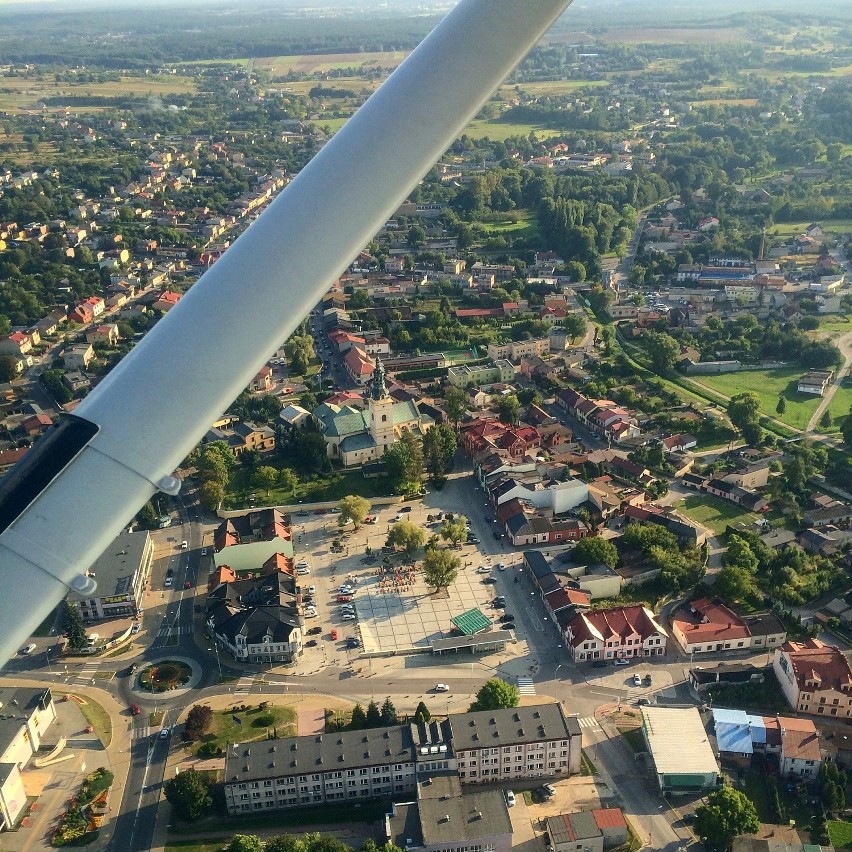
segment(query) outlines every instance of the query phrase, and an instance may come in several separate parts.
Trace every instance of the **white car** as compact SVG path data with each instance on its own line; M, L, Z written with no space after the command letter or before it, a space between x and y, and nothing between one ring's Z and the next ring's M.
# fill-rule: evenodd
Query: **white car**
M313 585L311 585L307 587L307 594L313 595L316 594L316 587Z
M347 621L356 620L357 616L353 613L342 613L341 617L343 621Z
M612 663L616 666L624 666L629 665L629 660L625 659L615 659Z
M308 618L318 617L318 612L316 608L312 606L309 606L304 609L304 617Z
M491 569L487 566L483 565L478 567L476 573L479 574L486 574L490 573Z
M343 585L338 588L338 594L353 594L353 587L350 585Z
M506 790L505 793L507 805L510 808L515 806L516 802L515 796L512 790Z
M20 649L20 654L24 655L28 655L32 653L36 648L36 644L32 643Z
M450 689L448 685L441 683L437 683L434 688L434 692L449 692Z
M641 686L642 682L640 675L638 673L634 673L633 677L632 682L634 686Z
M309 568L305 567L297 567L296 570L296 574L299 575L308 575L311 573Z
M306 568L310 567L310 564L307 559L303 559L296 563L296 567L299 568Z
M506 569L506 564L502 562L498 563L497 567L499 571L505 571Z

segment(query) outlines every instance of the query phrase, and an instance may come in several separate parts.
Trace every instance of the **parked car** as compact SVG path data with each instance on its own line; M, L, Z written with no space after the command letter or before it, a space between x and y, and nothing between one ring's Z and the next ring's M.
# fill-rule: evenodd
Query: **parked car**
M308 567L297 567L295 570L297 575L303 576L312 573Z
M476 545L480 544L480 540L478 537L469 535L467 538L467 543Z
M317 640L313 639L312 639L305 642L305 646L308 647L314 647L318 644Z
M180 545L180 549L184 550L188 549L188 543L185 539L184 541L182 541Z
M505 571L506 569L506 564L502 562L498 563L497 568L500 571Z
M540 788L542 795L546 798L551 798L556 794L556 790L554 786L550 784L545 784Z
M312 595L317 593L316 592L316 587L313 585L309 585L306 590L307 593Z
M131 715L135 716L141 714L141 709L139 705L134 703L129 706L129 710Z
M517 629L514 622L508 622L501 625L500 629L508 631Z
M350 594L338 594L336 600L339 603L345 603L349 602L353 600L353 596Z
M651 701L647 698L639 698L637 701L637 705L642 706L647 706L651 704Z
M361 647L361 641L354 637L350 637L346 639L346 644L349 649L353 649Z
M652 675L649 673L645 675L644 680L644 685L647 686L651 686L653 682L652 679Z
M507 622L514 621L514 617L511 613L505 613L500 617L499 621L502 622Z
M450 690L449 685L441 683L437 683L434 688L434 692L449 692Z
M633 685L636 686L641 686L642 682L640 675L636 673L634 673L632 680Z
M482 565L477 568L477 569L476 573L481 574L489 574L491 570L491 568L487 566L483 565Z
M306 567L310 567L310 564L307 559L301 559L300 561L296 563L296 568Z
M322 628L318 626L309 629L307 632L310 635L316 635L322 632Z
M174 569L170 568L169 567L166 571L166 577L172 577L174 573Z
M495 599L492 603L492 607L496 609L503 609L507 606L505 600L501 600Z
M332 629L330 633L330 637L332 641L337 641L339 635L337 630L336 629Z
M36 644L32 643L20 649L20 654L24 655L28 655L32 653L36 648Z
M399 513L408 513L412 511L412 507L410 506L405 506L398 509Z
M605 660L594 660L592 663L592 667L597 668L604 668L608 667L608 662Z
M516 802L515 796L513 790L506 790L505 794L507 805L510 808L515 806Z
M164 587L168 588L172 587L173 583L173 577L169 576L165 578Z
M630 661L626 659L622 659L621 658L613 660L613 664L616 666L624 666L629 665Z
M137 622L132 626L131 630L131 634L134 635L138 633L140 631L141 625Z
M482 583L487 585L496 584L497 582L496 578L490 577L486 577L481 581Z
M343 621L347 621L356 620L357 616L355 614L351 613L344 613L341 617Z

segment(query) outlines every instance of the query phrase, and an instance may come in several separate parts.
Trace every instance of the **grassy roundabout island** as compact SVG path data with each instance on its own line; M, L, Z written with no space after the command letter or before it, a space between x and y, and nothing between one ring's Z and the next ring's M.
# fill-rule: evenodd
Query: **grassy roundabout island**
M191 667L185 663L174 660L165 660L147 666L139 676L139 682L142 688L155 693L160 693L170 691L186 685L190 681L192 673Z

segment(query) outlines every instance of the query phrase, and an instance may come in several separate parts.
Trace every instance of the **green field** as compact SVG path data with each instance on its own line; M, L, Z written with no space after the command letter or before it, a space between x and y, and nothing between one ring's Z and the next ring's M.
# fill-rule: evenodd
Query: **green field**
M513 220L501 222L477 222L477 224L490 234L510 234L516 237L530 238L538 235L538 226L537 217L532 212L519 210Z
M840 820L830 820L826 822L826 826L831 844L833 845L835 849L852 848L852 822Z
M226 492L223 508L230 509L243 508L249 505L248 496L255 493L255 499L250 505L273 506L332 501L339 501L342 497L352 494L358 494L367 498L374 497L391 496L392 490L386 477L364 478L358 470L298 482L295 494L278 488L272 488L267 496L265 489L255 487L251 481L251 472L243 468L237 468L233 473Z
M759 517L754 513L745 511L734 504L708 494L687 497L683 502L674 504L675 508L692 520L709 528L717 535L724 533L729 524L735 525L739 523L752 524Z
M317 119L310 122L309 123L322 130L328 128L330 132L335 133L348 121L348 117L339 118Z
M832 315L828 316L823 316L820 320L819 331L824 332L832 336L837 336L852 331L852 320L849 316Z
M243 743L265 739L274 728L280 738L295 735L297 731L296 713L292 708L270 704L264 708L259 705L247 705L247 709L243 710L236 709L240 704L236 701L234 706L220 711L214 711L212 725L210 731L202 737L198 745L211 743L224 751L230 743L239 742ZM235 717L241 719L242 725L236 722ZM255 722L265 722L259 725Z
M790 426L801 430L805 429L810 418L821 402L820 397L799 393L796 389L798 380L805 371L803 368L784 368L775 370L745 370L740 372L709 376L700 376L694 377L701 383L728 397L749 391L755 392L759 397L761 414L777 419ZM786 412L780 416L776 412L776 408L780 395L786 399Z
M478 139L487 137L493 141L504 141L511 136L528 136L531 132L536 134L539 138L544 139L560 135L560 131L550 128L546 128L540 125L524 124L518 124L488 120L474 120L462 133L474 139Z
M793 223L773 223L771 230L767 234L771 237L793 237L803 233L806 228L813 222L811 221L805 221ZM847 234L852 233L852 220L848 219L829 219L818 222L820 226L825 233L839 234Z
M498 91L498 96L507 101L517 97L517 90L528 96L538 97L543 96L561 96L571 94L581 89L606 87L610 84L610 80L561 80L521 83L516 85L504 84Z
M848 376L837 390L829 405L827 410L832 418L832 423L828 428L824 429L820 426L820 431L832 432L839 431L841 421L849 414L852 409L852 380Z

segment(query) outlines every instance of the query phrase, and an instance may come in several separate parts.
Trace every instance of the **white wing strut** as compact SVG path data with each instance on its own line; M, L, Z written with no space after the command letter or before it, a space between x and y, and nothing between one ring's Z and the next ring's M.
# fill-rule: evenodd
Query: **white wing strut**
M72 587L89 594L95 585L85 572L157 488L175 493L179 485L170 474L308 312L472 118L491 93L571 0L462 0L245 233L76 410L72 425L31 453L3 485L0 508L0 662L5 662Z

